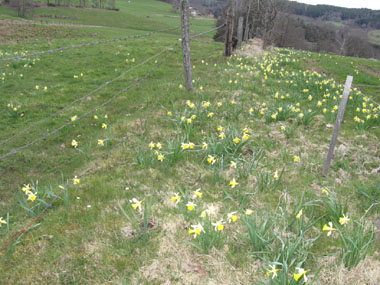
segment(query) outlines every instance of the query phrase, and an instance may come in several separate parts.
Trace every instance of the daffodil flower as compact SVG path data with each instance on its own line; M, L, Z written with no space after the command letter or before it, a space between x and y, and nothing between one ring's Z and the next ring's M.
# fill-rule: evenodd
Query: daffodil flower
M275 180L278 180L279 179L278 170L275 170L274 176L273 176Z
M76 115L72 117L71 116L71 121L73 121L77 120L78 116Z
M76 140L72 140L71 145L73 146L71 147L77 148L79 144Z
M343 214L343 217L340 217L339 222L341 225L345 225L349 223L350 221L350 219L348 218L349 217Z
M235 222L237 221L238 217L236 214L237 213L236 211L234 212L228 213L227 215L228 223Z
M300 157L296 155L294 156L293 157L293 161L296 163L298 163L300 158L298 158Z
M22 191L26 194L31 191L31 188L29 184L24 184L22 188Z
M214 157L210 155L208 155L207 161L208 163L213 165L213 163L214 165L216 161L215 157Z
M245 141L249 139L249 135L246 133L242 136L242 140Z
M157 160L161 162L164 160L164 155L160 153L157 155Z
M108 126L106 125L108 124L102 123L102 127L101 125L102 129L107 129Z
M199 191L201 191L200 187L198 190L197 188L194 192L193 190L194 198L199 197L197 198L202 198L203 193Z
M321 189L323 190L321 191L323 195L324 193L327 197L329 195L329 191L328 190L324 188L325 189Z
M300 219L303 214L303 209L301 209L296 216L296 219Z
M246 209L245 211L245 215L249 216L249 215L253 214L253 210L249 209Z
M233 139L233 142L236 144L238 144L240 141L241 140L237 137Z
M99 139L97 143L99 146L104 146L104 140L100 139Z
M142 201L139 201L135 198L132 199L128 201L130 202L132 207L135 211L139 210L140 211L142 210L141 205L142 205Z
M231 161L230 166L230 168L232 168L236 169L237 167L237 163L235 161Z
M267 269L266 274L269 278L272 275L271 279L272 278L273 279L277 277L277 272L280 270L275 268L277 267L274 265L270 265L270 267L269 265L270 269Z
M332 222L329 222L327 226L327 224L324 225L322 230L324 231L328 231L327 236L330 236L334 230L335 231L336 231L335 227L334 229L333 226Z
M80 182L80 177L79 179L76 175L72 180L74 185L81 183Z
M189 211L193 211L196 205L196 204L190 201L186 204L186 206Z
M33 202L36 200L37 196L37 192L34 193L30 191L27 195L28 195L28 199L26 200L29 200Z
M0 217L0 226L1 228L2 224L7 224L7 222L2 218L4 217Z
M223 219L220 220L215 223L213 223L211 224L215 227L215 231L223 231L224 228L224 224Z
M225 134L226 133L222 132L219 134L219 138L224 139L225 138Z
M230 182L229 184L231 188L234 188L240 184L234 179L236 178L233 178Z
M195 225L191 225L191 228L189 230L189 234L192 235L192 233L194 238L195 238L203 232L204 234L204 231L203 226L199 223Z
M202 149L207 149L208 148L208 144L205 142L203 142L202 145Z
M180 193L175 193L171 198L172 202L173 202L177 204L180 202L181 198L182 197L178 194Z
M298 267L296 268L297 272L293 273L295 274L293 275L295 280L298 281L303 277L305 282L307 282L307 277L306 275L307 271L306 271L302 268L298 268Z

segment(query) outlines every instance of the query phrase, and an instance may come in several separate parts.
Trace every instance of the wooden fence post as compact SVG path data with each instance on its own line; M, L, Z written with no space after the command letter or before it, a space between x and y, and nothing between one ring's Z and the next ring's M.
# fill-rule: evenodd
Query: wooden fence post
M227 56L231 56L232 54L233 49L232 45L233 35L234 15L235 1L233 0L230 2L231 4L227 10L226 30L225 39L225 50L224 55Z
M347 77L344 90L342 99L341 100L334 130L329 149L327 157L325 163L323 171L323 176L326 176L328 172L333 154L337 139L339 132L343 119L346 106L351 87L353 79L353 76L347 76Z
M240 48L242 43L243 37L243 27L244 19L243 17L239 17L238 24L237 37L238 39L237 48Z
M189 5L188 0L182 0L181 3L181 16L182 38L182 46L183 56L184 68L186 80L186 86L187 90L192 90L193 88L192 77L192 69L190 55L190 47L189 24Z

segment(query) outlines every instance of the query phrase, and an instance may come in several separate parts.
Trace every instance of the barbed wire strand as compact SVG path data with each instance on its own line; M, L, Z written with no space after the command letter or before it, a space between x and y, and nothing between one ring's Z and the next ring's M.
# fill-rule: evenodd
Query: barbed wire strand
M125 71L121 74L114 78L110 81L107 81L101 85L87 93L81 97L73 101L61 109L54 113L34 123L30 126L14 135L14 136L8 138L1 142L0 143L0 147L9 141L10 141L20 136L29 130L37 125L41 124L54 117L55 117L75 104L81 101L87 97L92 95L112 83L124 76L126 74L134 70L162 54L162 53L167 50L163 50L158 53L152 56L140 63Z
M47 211L47 209L51 208L54 202L58 199L62 199L59 195L55 195L49 205L42 210L40 214L36 217L26 226L12 235L13 240L20 237L20 236L26 232L35 225L37 221L41 219L43 214ZM97 169L99 165L98 162L95 162L95 165L86 169L78 175L77 174L77 178L81 178L89 174L92 170ZM175 78L176 79L172 80L165 92L166 95L172 86L174 86L174 83L182 74L183 73L178 73ZM110 152L117 148L121 145L127 140L123 138L123 140L114 146L110 149ZM67 181L64 187L67 188L67 187L74 183L70 180L67 180ZM0 249L2 251L6 249L9 245L9 241L7 241L4 246ZM211 54L207 57L203 59L206 59L210 57L214 55ZM105 158L104 154L101 159ZM216 50L218 49L214 49L212 52ZM168 57L170 56L169 54ZM66 189L64 190L67 191Z
M129 69L113 79L104 83L95 89L75 100L70 103L63 108L52 114L47 117L40 120L25 129L10 137L0 142L0 146L1 146L10 141L20 136L29 130L37 125L41 124L54 117L58 115L76 103L81 101L85 98L92 95L100 90L104 87L112 83L122 77L126 74L140 66L159 56L159 55L163 53L161 52L147 59L141 63ZM189 38L195 38L205 34L216 30L221 28L225 26L224 24L220 26L205 32L200 33L200 34L193 35Z
M93 108L89 111L79 116L76 120L72 121L70 121L66 123L60 127L48 133L43 136L32 141L9 152L1 156L0 157L0 162L11 155L17 154L18 152L35 144L46 139L51 136L57 133L61 130L69 126L92 113L98 109L99 109L107 105L113 101L116 97L134 87L139 85L147 78L148 78L151 73L161 65L163 61L160 61L156 66L156 67L147 72L146 75L134 83L131 84L125 88L122 89L117 92L111 97L106 101L99 105ZM175 50L171 52L170 51L169 56L173 54ZM164 50L159 52L162 54L166 50Z

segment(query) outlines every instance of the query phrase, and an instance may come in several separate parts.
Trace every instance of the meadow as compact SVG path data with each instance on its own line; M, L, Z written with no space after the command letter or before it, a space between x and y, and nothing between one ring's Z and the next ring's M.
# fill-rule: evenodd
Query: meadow
M1 278L3 283L181 284L377 284L380 280L380 261L377 223L380 203L380 109L379 105L380 61L281 49L257 52L248 44L230 58L223 57L223 44L211 41L212 33L193 38L191 44L194 90L190 92L185 89L180 42L180 20L167 4L152 0L117 2L120 12L91 9L61 8L37 8L33 19L18 20L12 10L0 6L0 21L10 29L0 29L0 193ZM332 165L326 178L321 173L331 138L346 75L354 75L354 80ZM132 38L33 56L27 54L80 44L126 37ZM215 22L208 19L191 19L192 35L214 29Z

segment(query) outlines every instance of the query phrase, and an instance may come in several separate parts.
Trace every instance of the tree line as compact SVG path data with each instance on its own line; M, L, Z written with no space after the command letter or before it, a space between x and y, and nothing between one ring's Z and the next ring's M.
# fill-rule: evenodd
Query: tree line
M364 29L329 24L325 22L307 21L293 14L293 7L291 3L287 1L267 0L230 0L227 5L223 10L217 22L216 27L226 22L227 8L233 6L235 10L234 31L235 42L237 39L237 33L238 17L244 17L243 34L243 40L245 40L257 37L262 39L264 48L270 45L281 47L292 48L320 52L334 53L346 56L351 56L371 58L380 58L380 47L369 42L367 33ZM224 29L217 32L214 38L224 42Z

